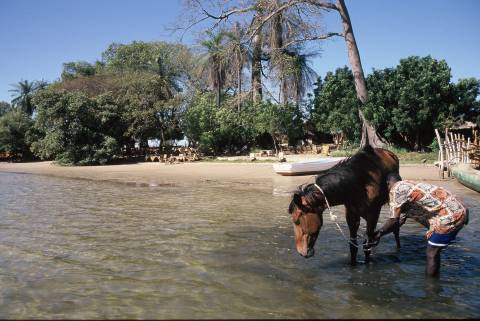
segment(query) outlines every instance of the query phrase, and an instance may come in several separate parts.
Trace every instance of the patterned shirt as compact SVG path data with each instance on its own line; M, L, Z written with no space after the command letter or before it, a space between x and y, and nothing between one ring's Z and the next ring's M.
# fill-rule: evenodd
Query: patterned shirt
M441 187L422 182L418 182L403 180L394 184L390 191L389 195L390 199L389 204L392 211L391 217L395 217L394 210L405 205L402 210L407 212L406 215L426 224L427 220L429 224L429 231L444 234L452 232L462 225L465 219L466 211L465 206L459 201L455 197L451 192Z

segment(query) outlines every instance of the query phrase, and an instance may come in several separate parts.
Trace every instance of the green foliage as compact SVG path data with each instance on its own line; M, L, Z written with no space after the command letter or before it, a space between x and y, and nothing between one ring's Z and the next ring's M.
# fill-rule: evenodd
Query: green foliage
M220 31L218 33L214 33L211 31L207 31L206 34L208 38L200 43L205 52L200 59L200 67L210 86L216 93L216 97L217 107L219 107L221 103L221 92L225 84L228 70L228 60L227 51L224 39L226 38L227 33Z
M272 138L272 147L286 138L292 145L303 136L303 126L302 115L298 107L292 104L278 105L267 102L254 105L245 104L240 112L235 109L233 103L227 101L219 107L216 106L215 100L212 94L197 94L189 105L182 117L182 128L187 138L199 147L203 152L211 154L233 153L247 150L254 146L257 137L267 134Z
M137 71L152 72L161 76L177 91L181 90L182 84L186 82L192 69L193 61L190 50L186 46L179 44L173 44L165 42L137 42L135 41L130 44L124 44L112 43L102 54L102 59L107 69L111 69L117 72L128 72Z
M12 106L8 103L3 101L0 101L0 117L7 113L8 112L12 110Z
M435 128L443 128L465 120L476 121L480 120L480 103L476 100L480 90L480 81L475 79L461 79L456 85L450 82L450 69L444 60L438 61L429 56L425 57L418 57L414 56L401 60L398 66L381 70L375 70L367 77L368 101L361 107L366 117L378 131L394 145L413 150L431 149ZM355 93L353 77L350 70L346 68L336 70L335 74L328 72L323 82L319 78L310 107L310 120L319 131L332 134L339 132L343 133L350 142L358 143L361 123L358 117L359 102Z
M420 58L415 56L401 60L399 65L394 69L386 69L373 72L367 79L367 86L369 90L369 98L365 106L365 115L379 131L383 133L393 144L419 150L429 146L434 138L434 128L441 128L452 125L459 117L473 119L479 112L474 108L479 86L478 81L473 79L460 81L457 85L450 83L450 69L444 60L438 61L429 56Z
M12 92L13 99L12 100L12 105L17 108L19 108L23 111L29 115L32 115L35 109L35 105L32 102L32 97L36 91L46 88L47 84L43 81L36 81L30 82L27 80L22 80L16 84L12 84L13 89L10 89L9 92Z
M116 98L111 92L99 95L94 98L97 108L97 115L101 132L105 135L115 139L117 143L121 146L129 144L130 140L125 134L129 126L128 119L126 115L126 107L123 105L118 103Z
M395 153L399 159L400 164L432 164L438 160L438 151L424 152L407 151L407 150L399 148L391 148L391 151Z
M144 70L153 70L158 71L159 66L158 61L160 54L159 46L150 43L133 41L131 44L127 45L116 43L112 43L102 54L102 59L107 65L120 70L130 69L135 71Z
M24 158L29 156L29 145L27 141L27 134L33 122L27 114L20 110L11 110L0 117L0 152L7 152L13 154L21 154Z
M342 132L350 142L357 142L361 139L360 135L361 123L358 115L359 101L356 95L352 73L347 67L336 69L335 73L328 72L323 82L319 77L314 93L314 97L310 112L311 121L319 131L331 134Z
M332 151L330 154L331 157L349 157L354 155L358 150L358 148L350 148L348 149L344 149Z
M400 60L400 64L396 69L396 81L399 88L398 95L398 106L392 106L392 121L400 135L405 136L411 147L419 148L430 143L434 134L434 126L436 122L435 116L443 112L447 109L446 97L448 96L450 88L450 69L445 61L437 61L428 56L423 58L415 57Z
M96 66L89 63L87 62L82 61L78 62L72 62L64 63L63 66L63 70L61 76L63 80L71 79L76 78L80 76L91 76L95 75L96 71Z
M401 148L396 151L403 156L409 150L436 149L433 130L468 120L480 122L480 81L473 78L460 80L455 84L450 82L450 70L446 62L427 57L410 57L401 60L397 67L374 71L367 79L368 100L362 107L356 95L352 73L347 67L328 72L323 80L319 78L305 116L299 106L313 73L309 72L306 55L300 52L285 52L278 78L283 99L295 103L275 104L269 101L252 104L242 90L242 73L248 54L242 44L242 34L238 26L231 32L212 34L202 44L207 53L195 60L188 48L182 45L162 42L134 42L130 44L111 44L102 55L103 61L92 64L85 62L70 62L64 64L62 79L48 86L43 82L20 81L11 91L16 95L11 105L0 101L0 150L28 154L29 149L41 159L53 159L63 164L105 164L138 143L145 148L149 139L159 139L162 147L171 140L187 137L190 144L207 154L242 154L257 147L276 149L281 142L294 145L305 136L306 130L325 136L342 133L350 144L350 149L336 152L346 156L354 152L360 140L361 124L357 109L362 108L367 119L391 142ZM419 162L427 154L405 157ZM204 66L203 73L196 73L194 67ZM185 94L179 94L185 89L191 89ZM30 118L36 108L37 113Z
M168 139L178 139L183 136L179 128L178 112L181 106L181 99L173 97L171 84L160 75L150 72L137 71L106 75L79 76L51 86L49 90L39 92L34 98L34 102L39 106L32 137L32 149L37 157L44 159L54 159L63 164L103 164L113 159L123 148L132 149L136 141L146 148L148 140L158 138L163 145Z
M373 73L367 77L368 99L364 107L364 114L380 133L390 142L398 140L398 131L394 124L391 123L393 115L393 108L391 107L398 105L398 86L395 74L395 69L389 68L381 70L373 70Z
M296 145L297 141L302 138L304 133L303 126L303 116L298 106L290 103L284 104L274 104L270 102L264 102L254 106L255 112L255 116L254 118L257 135L267 133L273 138L274 142L279 143L284 140L287 140L289 145Z
M101 119L102 111L96 101L79 92L71 92L48 90L39 92L33 99L38 108L38 113L35 123L34 128L38 135L37 140L32 143L32 150L35 155L43 159L54 159L61 164L76 164L80 165L97 164L104 164L119 152L119 147L116 139L102 132Z
M248 148L253 143L255 132L252 120L252 114L250 110L247 106L238 112L226 103L218 107L212 94L197 94L182 116L181 126L186 137L203 152L209 154L221 154L224 152L232 153L237 152L243 148Z
M125 135L139 141L145 146L148 139L159 138L163 144L166 140L179 138L178 131L178 114L180 107L180 100L174 99L168 82L161 76L156 74L135 72L127 74L122 77L122 83L116 95L118 105L124 106L125 110L125 115L128 125Z
M480 79L470 78L467 79L460 79L457 84L454 84L452 90L452 99L455 103L449 106L449 110L451 115L450 117L454 117L456 121L471 121L480 125L480 101L476 99L480 94Z

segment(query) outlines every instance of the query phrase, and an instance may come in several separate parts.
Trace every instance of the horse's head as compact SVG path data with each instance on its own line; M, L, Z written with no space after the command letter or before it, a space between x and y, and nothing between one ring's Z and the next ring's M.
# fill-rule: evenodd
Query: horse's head
M291 215L294 231L296 248L299 254L307 258L314 255L314 246L320 230L323 224L323 219L322 214L326 206L325 203L325 198L322 192L316 188L313 184L311 184L294 193L292 200L289 207L289 212Z

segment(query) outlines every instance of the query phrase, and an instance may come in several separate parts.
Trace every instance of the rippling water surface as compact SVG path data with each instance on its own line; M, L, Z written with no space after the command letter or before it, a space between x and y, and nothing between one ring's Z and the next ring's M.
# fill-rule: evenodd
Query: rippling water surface
M441 276L439 280L426 280L424 275L425 255L424 229L415 222L406 223L401 232L402 249L396 251L393 236L385 237L375 250L372 263L350 268L348 249L340 234L328 220L320 233L315 256L309 259L301 258L294 249L293 232L286 209L290 200L288 191L297 186L298 180L279 179L281 186L274 182L253 186L234 184L205 183L194 185L148 187L20 174L0 173L0 318L66 318L70 319L103 318L337 318L413 318L478 317L480 313L480 288L479 195L454 182L439 182L464 198L471 211L471 223L459 233L456 243L442 253ZM384 206L380 223L386 218L388 209ZM337 207L335 212L342 213L343 207ZM344 217L340 215L345 229Z

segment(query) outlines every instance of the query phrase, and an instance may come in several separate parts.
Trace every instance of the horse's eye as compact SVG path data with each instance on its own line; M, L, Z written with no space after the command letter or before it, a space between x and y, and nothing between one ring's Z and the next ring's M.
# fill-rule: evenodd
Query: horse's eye
M293 223L296 225L300 225L300 218L302 215L302 213L300 213L295 219L294 217Z

